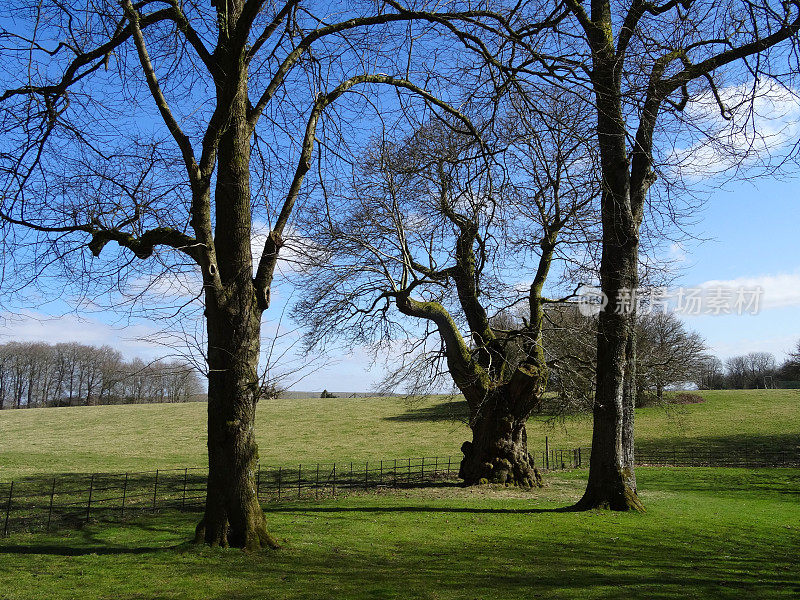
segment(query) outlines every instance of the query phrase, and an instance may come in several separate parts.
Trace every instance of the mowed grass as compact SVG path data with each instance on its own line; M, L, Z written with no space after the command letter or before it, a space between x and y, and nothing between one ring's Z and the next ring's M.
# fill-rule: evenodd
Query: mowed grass
M164 513L120 525L93 525L79 531L30 535L19 534L0 540L0 596L3 600L76 599L344 599L686 598L797 598L800 594L800 470L676 469L641 468L637 471L647 512L642 514L560 512L556 510L580 496L586 471L550 475L548 488L531 492L485 486L469 489L446 487L357 495L314 503L268 504L267 520L284 547L279 551L248 555L238 551L188 545L198 514Z
M205 465L205 403L85 407L0 411L0 481L36 474L88 472L117 472L200 466ZM463 404L443 398L431 398L410 404L398 398L279 399L259 403L256 430L262 464L281 466L322 461L359 461L409 457L459 455L460 444L471 437L468 428L456 418L463 410ZM705 403L636 410L637 444L641 447L758 444L775 448L800 447L800 390L702 391ZM550 447L569 448L591 444L591 416L580 416L554 421L543 415L529 420L529 447L533 453L544 450L544 436L549 436Z

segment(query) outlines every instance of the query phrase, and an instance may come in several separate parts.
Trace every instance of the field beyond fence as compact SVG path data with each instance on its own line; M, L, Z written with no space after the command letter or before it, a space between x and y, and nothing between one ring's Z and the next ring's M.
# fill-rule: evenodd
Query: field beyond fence
M0 533L4 536L15 531L32 531L81 526L92 521L122 520L143 512L156 512L163 509L198 510L204 505L207 468L185 468L126 473L64 474L51 477L31 477L0 484ZM290 467L260 468L257 474L257 492L260 502L274 502L328 497L344 492L386 488L406 488L455 482L461 457L445 456L350 462L300 464ZM654 449L637 452L636 464L652 466L758 467L800 467L800 448L776 449L744 446L737 451L714 447ZM589 465L591 448L550 449L533 457L538 468L547 471L579 468Z

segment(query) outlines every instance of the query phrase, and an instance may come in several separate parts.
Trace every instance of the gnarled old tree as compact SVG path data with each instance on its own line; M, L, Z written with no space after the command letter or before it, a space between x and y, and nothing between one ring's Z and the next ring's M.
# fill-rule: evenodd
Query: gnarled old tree
M310 340L317 342L344 334L355 344L413 339L410 350L431 367L422 376L448 375L466 400L472 440L463 443L459 475L467 485L490 482L529 486L541 482L527 449L526 422L546 391L549 369L541 339L547 297L544 293L553 264L577 251L575 245L589 231L596 204L592 144L579 118L581 103L560 103L555 89L542 90L531 105L514 94L496 107L497 120L482 122L480 136L449 119L431 120L411 136L394 142L379 139L357 167L352 187L340 197L327 199L339 208L332 212L326 203L308 225L308 236L320 244L317 267L310 278L307 295L299 307L299 315L312 315ZM518 322L502 317L512 306L525 304L525 318ZM518 280L533 263L534 279L521 286Z
M0 211L4 226L7 267L26 262L36 272L62 266L67 273L122 281L127 271L178 269L190 274L203 301L207 327L209 472L205 513L195 532L198 542L251 549L278 545L268 530L254 489L258 453L254 436L254 415L259 393L258 365L262 314L268 308L276 264L296 201L302 196L320 120L354 88L369 89L368 83L393 86L400 96L412 94L447 111L448 107L408 79L431 71L446 64L445 53L423 42L432 34L461 32L469 40L481 31L480 21L504 22L496 13L470 10L468 2L450 5L454 13L432 13L420 2L411 11L396 2L341 3L249 0L107 0L92 2L34 0L3 3L3 24L14 26L1 32L3 77L7 87L0 95L2 197ZM254 218L270 227L265 243L252 254ZM88 248L95 260L81 253Z
M589 481L578 508L607 507L620 510L642 507L635 491L633 467L633 405L623 403L628 340L635 320L621 302L621 290L636 290L640 229L648 204L648 195L657 179L675 178L677 157L691 159L694 150L714 148L714 158L739 164L753 147L753 106L763 88L764 79L784 84L791 93L791 73L796 71L796 44L800 21L800 2L666 0L659 2L640 0L621 4L606 0L564 0L569 16L559 26L574 51L569 64L583 63L587 85L594 95L597 141L601 158L603 245L600 269L601 287L610 302L599 318L596 394L594 404L594 426ZM709 100L723 120L734 121L734 137L709 125ZM701 166L707 173L719 164Z

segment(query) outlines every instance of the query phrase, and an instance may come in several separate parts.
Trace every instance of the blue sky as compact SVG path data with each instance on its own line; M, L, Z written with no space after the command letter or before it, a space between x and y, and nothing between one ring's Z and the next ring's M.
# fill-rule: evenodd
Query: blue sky
M757 315L684 316L689 327L703 335L712 351L721 358L752 351L772 351L780 362L800 338L800 261L798 257L798 228L800 224L800 204L797 197L798 181L761 178L753 181L729 184L711 193L691 233L705 241L687 243L672 252L682 257L681 270L674 286L696 286L712 281L760 283L764 289L761 309ZM34 340L56 342L73 340L97 345L108 344L119 349L128 357L156 358L164 353L164 348L142 338L152 335L159 327L145 321L106 311L87 314L82 319L69 312L69 306L61 300L49 302L31 295L28 301L5 307L18 314L13 316L7 311L0 322L0 339ZM383 357L363 348L355 348L351 355L333 355L331 364L320 368L294 387L303 390L329 389L345 391L366 390L377 383L383 372ZM269 340L288 297L287 288L278 286L274 304L265 315L265 340ZM284 328L292 327L284 320Z
M764 287L763 306L758 315L699 316L686 318L687 324L705 337L712 352L722 358L752 351L770 351L781 361L800 337L800 263L797 250L800 204L797 199L798 181L761 178L748 182L731 183L711 192L690 233L708 240L701 243L688 242L672 250L671 257L682 258L675 286L699 286L711 281ZM152 340L159 337L162 324L131 317L124 309L117 312L99 309L77 315L68 297L61 297L62 287L52 284L44 297L31 290L11 302L0 289L0 340L71 341L97 345L108 344L118 349L128 358L154 359L164 354L164 348ZM340 356L336 363L318 370L296 385L297 390L366 390L378 381L382 372L382 357L365 348L354 348L351 356ZM765 139L793 143L798 140L800 117L797 94L765 95L759 113L778 117ZM273 305L265 315L265 342L266 346L290 292L279 284L273 292ZM715 164L720 157L712 152L703 156ZM709 122L714 125L715 105L712 101ZM531 273L519 273L519 281L530 280ZM709 109L698 102L700 114ZM800 169L789 172L800 177Z
M721 358L750 351L771 351L781 360L800 338L800 256L798 242L798 228L800 224L800 202L797 195L800 181L791 179L780 180L760 178L753 181L730 184L712 194L693 233L710 240L686 247L686 258L678 283L689 287L713 280L732 281L744 279L760 282L764 289L762 310L756 315L735 315L686 317L687 324L705 337L712 350Z

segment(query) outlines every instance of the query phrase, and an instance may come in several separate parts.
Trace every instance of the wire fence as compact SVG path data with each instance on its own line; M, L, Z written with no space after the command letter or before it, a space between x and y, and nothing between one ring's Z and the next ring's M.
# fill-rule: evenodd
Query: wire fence
M0 484L0 535L5 536L16 531L36 531L79 527L90 522L120 520L142 513L170 509L195 511L202 508L205 500L207 468L185 468L125 473L65 474L52 477L32 477ZM302 464L289 467L259 468L256 478L257 496L263 503L331 497L344 492L386 488L405 488L455 482L461 457L446 456L396 459L361 462L337 462ZM669 466L756 467L800 467L800 447L777 449L745 446L734 452L731 448L697 447L647 448L637 451L637 465ZM591 448L548 449L530 454L539 470L549 471L580 468L589 465Z
M146 472L67 474L50 477L32 477L0 484L0 535L4 536L16 531L36 531L79 527L91 522L119 520L145 512L155 512L166 509L197 510L203 508L206 492L207 468L185 468L181 469L162 469ZM420 486L454 480L457 475L460 459L449 456L366 461L301 464L291 467L259 468L256 475L256 487L259 500L263 502L315 499L349 491Z

